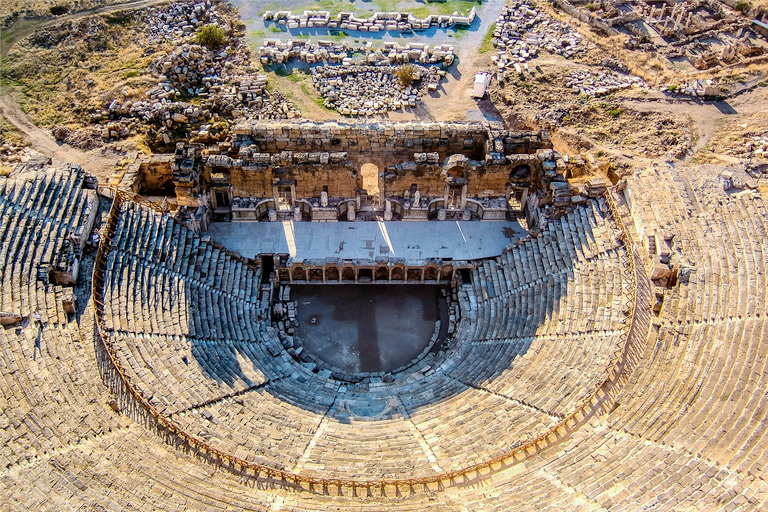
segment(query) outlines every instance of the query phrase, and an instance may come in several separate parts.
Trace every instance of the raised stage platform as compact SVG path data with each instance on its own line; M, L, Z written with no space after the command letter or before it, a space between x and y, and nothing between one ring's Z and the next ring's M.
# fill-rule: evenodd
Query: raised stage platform
M451 258L455 260L467 260L498 256L513 240L526 236L527 231L518 221L492 222L470 221L442 221L413 223L397 221L387 222L355 222L319 223L283 221L285 222L230 222L212 223L205 235L246 257L253 258L260 254L289 254L294 261L301 261L330 258L374 260L381 257L401 258L408 262L423 260L429 258Z

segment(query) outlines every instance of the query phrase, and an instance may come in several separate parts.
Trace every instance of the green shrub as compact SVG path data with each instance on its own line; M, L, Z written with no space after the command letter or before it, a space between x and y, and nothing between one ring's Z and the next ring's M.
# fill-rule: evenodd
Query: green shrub
M217 25L210 24L202 27L196 37L197 43L205 46L211 48L222 45L226 38L223 29Z
M416 78L416 70L412 65L408 64L400 65L395 72L395 75L402 85L407 87L407 86L411 85Z
M746 1L741 0L736 3L735 10L737 11L744 12L750 8L750 4Z

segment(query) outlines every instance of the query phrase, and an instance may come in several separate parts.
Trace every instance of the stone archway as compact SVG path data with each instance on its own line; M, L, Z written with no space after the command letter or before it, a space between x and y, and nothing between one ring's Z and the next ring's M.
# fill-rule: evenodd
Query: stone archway
M366 204L374 205L378 204L379 198L379 169L377 165L373 163L366 163L362 165L360 172L360 188L364 190L367 197Z
M389 268L386 266L379 266L376 270L376 274L375 276L376 282L389 282Z
M340 280L339 279L339 271L337 267L328 267L326 270L326 281L330 282L331 281L335 282Z

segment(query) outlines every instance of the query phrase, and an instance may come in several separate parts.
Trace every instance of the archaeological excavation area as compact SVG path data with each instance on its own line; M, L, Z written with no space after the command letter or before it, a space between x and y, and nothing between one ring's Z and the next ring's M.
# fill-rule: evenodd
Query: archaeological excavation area
M657 510L759 511L768 509L768 120L764 108L768 103L768 15L762 4L713 0L626 1L326 2L320 4L204 1L39 3L14 0L1 6L3 90L0 115L0 510L380 511Z

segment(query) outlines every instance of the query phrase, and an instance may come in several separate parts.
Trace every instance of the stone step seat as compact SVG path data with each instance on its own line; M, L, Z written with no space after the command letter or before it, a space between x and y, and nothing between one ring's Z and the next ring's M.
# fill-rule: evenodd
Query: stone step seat
M436 474L437 470L430 458L434 458L431 453L422 448L424 441L414 425L409 421L401 418L373 420L360 420L352 418L336 404L329 410L329 417L320 424L317 438L312 446L307 447L294 471L307 476L324 476L346 478L358 478L364 474L366 479L385 478L397 478L407 474L428 476ZM335 418L341 416L342 422Z
M631 380L620 402L632 402L632 407L625 408L621 415L625 419L620 423L622 428L630 432L654 432L650 429L663 415L672 415L671 420L677 420L680 409L689 410L699 395L706 381L708 371L716 372L720 371L719 365L724 362L718 360L727 355L730 348L727 344L702 343L702 339L691 335L695 327L691 326L680 332L665 328L660 330L655 350L650 354L646 351L646 362L642 369L646 376L638 379L636 385ZM702 333L709 339L722 339L726 334L726 325L703 325ZM659 379L657 375L671 373L675 373L675 379ZM708 416L711 410L704 413ZM687 421L682 425L690 425ZM655 428L660 428L658 423Z
M574 212L548 224L547 230L540 236L513 247L503 255L493 264L486 262L477 270L475 282L478 289L477 295L480 300L489 300L487 285L488 279L483 279L496 268L496 276L492 276L490 282L499 282L500 286L495 286L495 295L518 289L532 282L543 279L573 266L576 261L589 260L602 253L618 247L614 234L600 214L595 204L584 208L577 208Z
M248 286L254 277L258 284L260 277L257 270L247 268L241 259L231 256L221 248L208 241L201 240L200 236L183 227L170 217L165 217L138 204L127 202L121 206L121 214L113 241L116 248L142 260L159 264L172 273L198 284L214 288L226 295L252 302L258 302L258 286ZM251 294L246 296L246 290L251 290Z
M36 309L47 322L47 305L39 300L37 276L38 266L44 262L52 262L53 258L61 250L68 232L77 232L79 228L87 228L86 219L91 217L97 205L95 191L82 189L84 175L78 167L64 170L50 170L24 173L13 178L1 179L3 186L0 201L3 212L3 221L0 227L0 234L5 241L0 252L0 263L2 267L2 292L0 296L0 308L18 312L23 316L30 316Z
M768 213L761 198L754 198L750 196L743 196L731 203L734 211L733 219L734 223L728 225L733 238L738 236L743 252L743 259L746 263L740 276L743 278L740 287L741 294L754 291L747 296L746 315L751 316L768 309L768 303L766 286L766 261L768 253L768 242L765 221L768 217Z
M28 172L3 180L2 196L0 202L7 205L11 208L6 213L13 211L17 213L26 212L38 218L54 218L62 216L71 216L72 208L82 201L84 174L75 168L58 170L51 168L37 172Z
M522 440L534 437L552 425L554 421L546 415L522 406L518 403L483 390L466 387L464 391L419 407L415 407L408 403L404 404L408 416L429 445L439 465L443 470L450 471L491 458L508 449L510 440Z
M45 306L38 303L36 289L45 284L37 282L37 269L40 260L36 260L35 256L39 249L45 248L45 243L49 238L42 238L44 234L42 227L37 224L34 218L26 217L21 219L14 232L8 234L10 242L7 246L8 250L3 268L2 287L2 308L6 310L15 311L26 317L38 309L47 310Z
M429 512L433 511L466 510L460 500L452 499L443 493L431 492L420 492L421 488L412 495L409 487L401 487L398 495L392 495L392 489L386 496L381 497L379 488L372 488L370 498L366 489L358 489L353 497L351 489L345 489L342 497L336 496L337 490L334 486L330 491L330 495L317 494L296 496L289 494L281 501L280 510L286 512L325 512L331 510L339 512L358 512L362 510L385 510L393 512L410 512L416 510Z
M738 465L741 460L733 461L746 441L750 440L755 425L763 418L759 409L743 409L751 403L755 407L760 401L760 390L768 386L768 378L764 377L766 344L765 326L763 320L757 321L738 322L733 331L733 337L740 345L739 350L730 350L724 346L715 369L707 375L711 380L700 391L689 413L700 417L705 415L709 423L709 429L687 433L687 429L673 428L664 438L673 440L680 437L680 443L697 453L701 453L723 465ZM747 449L757 454L761 451L758 444ZM691 335L696 339L703 339L695 332ZM758 351L763 353L763 357L758 357ZM748 385L756 392L749 392Z
M765 288L755 284L763 283L766 264L765 220L768 216L761 200L748 197L730 198L719 192L719 200L704 196L704 211L677 224L676 249L696 267L688 283L682 283L667 293L657 344L647 349L643 363L633 376L619 401L633 404L614 413L611 425L655 441L685 448L719 464L746 474L760 476L765 465L766 442L764 435L766 424L765 395L754 390L766 389L765 373L768 344L764 317L759 318L757 304L765 305ZM674 375L674 379L659 379L658 375Z
M724 252L728 260L728 266L731 274L730 279L732 284L729 296L729 301L733 308L731 313L733 316L742 317L746 316L747 305L746 296L748 292L749 280L747 273L749 260L745 257L743 249L744 248L738 232L733 225L733 221L732 212L728 212L732 215L725 214L717 216L714 220L719 223L719 233L721 233L721 239L727 240Z
M212 471L209 466L170 448L136 425L116 430L74 446L66 452L36 460L21 468L3 472L0 476L0 500L8 506L8 510L76 510L80 509L125 510L143 510L150 504L160 510L179 510L204 511L244 510L261 511L270 508L276 494L254 490L252 486L243 484L241 478L225 471Z
M678 509L702 510L717 503L717 509L729 503L750 502L750 510L760 509L760 504L765 502L767 489L764 481L739 479L701 458L694 457L687 452L652 443L602 427L587 426L573 434L559 449L544 452L541 457L530 459L517 470L514 466L500 478L483 490L483 510L501 510L506 505L508 510L518 510L516 496L522 495L530 501L530 505L522 504L522 510L536 510L538 502L550 505L549 492L561 497L560 486L567 486L572 492L568 493L574 500L567 509L580 509L593 506L603 510ZM530 475L535 475L537 484L530 485ZM585 475L584 465L589 463L590 471ZM515 478L521 473L524 478Z
M260 277L257 272L245 268L240 261L233 259L229 259L229 264L228 271L235 272L239 267L245 274L242 280L246 285L250 285L254 290L250 297L244 298L240 296L245 294L234 294L230 291L222 290L193 277L189 277L171 270L171 265L141 258L126 252L113 251L125 255L124 262L136 261L143 266L149 266L152 272L156 274L163 273L175 279L183 280L198 288L209 289L213 290L230 300L239 300L254 304L258 304L258 286L253 286L259 282Z
M125 253L115 251L110 254L107 272L113 278L107 280L104 290L106 301L110 305L107 322L108 327L117 328L113 317L120 317L120 330L163 334L199 336L203 338L216 338L246 341L254 339L258 330L257 324L258 312L256 305L234 297L222 298L218 290L210 290L182 280L178 276L164 271L164 267L135 260ZM118 303L125 302L125 307Z
M49 325L44 328L37 348L37 328L30 326L18 336L12 331L0 332L0 362L3 378L0 382L0 395L5 421L0 436L0 452L6 465L13 465L26 458L76 443L81 439L99 434L117 424L113 415L108 414L105 401L95 402L82 391L102 384L92 360L87 359L78 335L69 332L67 326Z
M267 380L261 359L272 358L253 343L236 345L212 340L202 340L179 336L164 336L120 332L111 334L110 338L122 361L129 377L139 389L155 397L161 403L155 404L163 414L170 414L227 396L239 393L249 388L261 385ZM246 352L242 347L250 347Z
M171 417L192 434L210 438L219 448L245 456L262 457L261 462L288 460L295 464L302 453L296 454L296 446L302 446L294 432L307 430L307 444L312 439L324 415L328 415L327 425L338 437L340 444L345 438L350 445L345 453L351 453L361 435L355 430L377 422L344 420L345 409L339 409L338 401L345 399L354 402L369 394L356 392L355 386L346 387L342 395L333 383L309 372L300 380L289 378L267 383L261 388L247 390L238 395L221 398L189 410L179 409ZM436 453L437 464L457 468L466 463L467 456L478 462L505 448L503 444L512 436L528 437L555 421L545 415L483 390L469 388L452 379L442 377L443 369L438 365L431 373L422 379L409 382L405 380L382 386L374 391L379 400L392 395L401 401L396 415L404 415L388 425L396 425L385 434L398 441L391 444L393 450L418 440L408 422L412 421L430 445L430 439L450 444L443 454ZM377 469L395 471L400 464L388 466L380 462L388 457L376 458L374 452L365 457L360 453L360 464L376 464ZM152 355L154 375L164 375L157 365L157 361L165 356ZM145 373L139 382L148 382L148 393L159 392L151 386L151 376ZM335 402L342 419L328 413L328 408ZM318 470L307 455L308 471ZM470 407L466 414L456 414L456 409ZM420 462L428 461L422 450L418 452ZM323 469L326 475L335 465L327 465ZM273 428L279 432L261 433L266 428ZM363 407L358 404L352 406L353 413ZM324 447L324 441L319 439L313 444ZM379 412L370 407L367 412L375 414ZM490 417L482 411L495 411ZM288 444L281 448L282 439ZM288 407L295 413L285 412ZM134 360L130 364L142 365ZM455 417L456 425L450 422Z
M292 470L314 436L330 404L315 404L315 410L307 410L296 406L273 393L272 385L268 383L264 387L251 390L234 397L224 398L203 407L191 409L169 416L173 421L179 424L189 433L207 439L212 446L247 460L268 465L280 469Z
M618 347L619 333L608 332L565 337L559 336L533 338L526 350L498 373L494 372L478 372L470 375L474 384L498 394L522 401L537 408L559 416L565 415L575 408L589 391L604 377L604 373L609 366L613 353Z
M478 340L501 338L516 338L553 333L588 332L595 330L615 330L622 327L624 318L622 313L624 293L622 279L623 268L619 253L611 251L594 260L573 268L573 274L566 272L554 275L512 292L507 296L485 301L478 301L478 316L474 338Z
M575 465L568 466L569 471L560 470L558 474L564 484L575 487L586 497L607 508L612 507L626 500L637 506L671 508L678 506L681 500L687 498L685 489L673 494L663 492L676 484L699 486L708 480L706 473L712 466L702 459L698 459L687 453L677 451L630 437L617 435L609 431L601 434L593 433L596 438L582 449L576 448L573 453L564 454L564 458L575 461L573 455L582 456L582 463L586 460L597 466L596 471L585 478ZM626 481L639 483L637 488L625 488ZM719 493L728 496L728 485L724 483ZM668 470L672 467L678 468L674 473ZM632 478L636 470L637 476Z
M471 340L463 343L460 348L460 355L455 366L447 371L449 375L463 382L486 388L488 383L500 378L503 372L513 367L521 355L527 352L535 337L527 338L502 339L487 341L477 341Z

